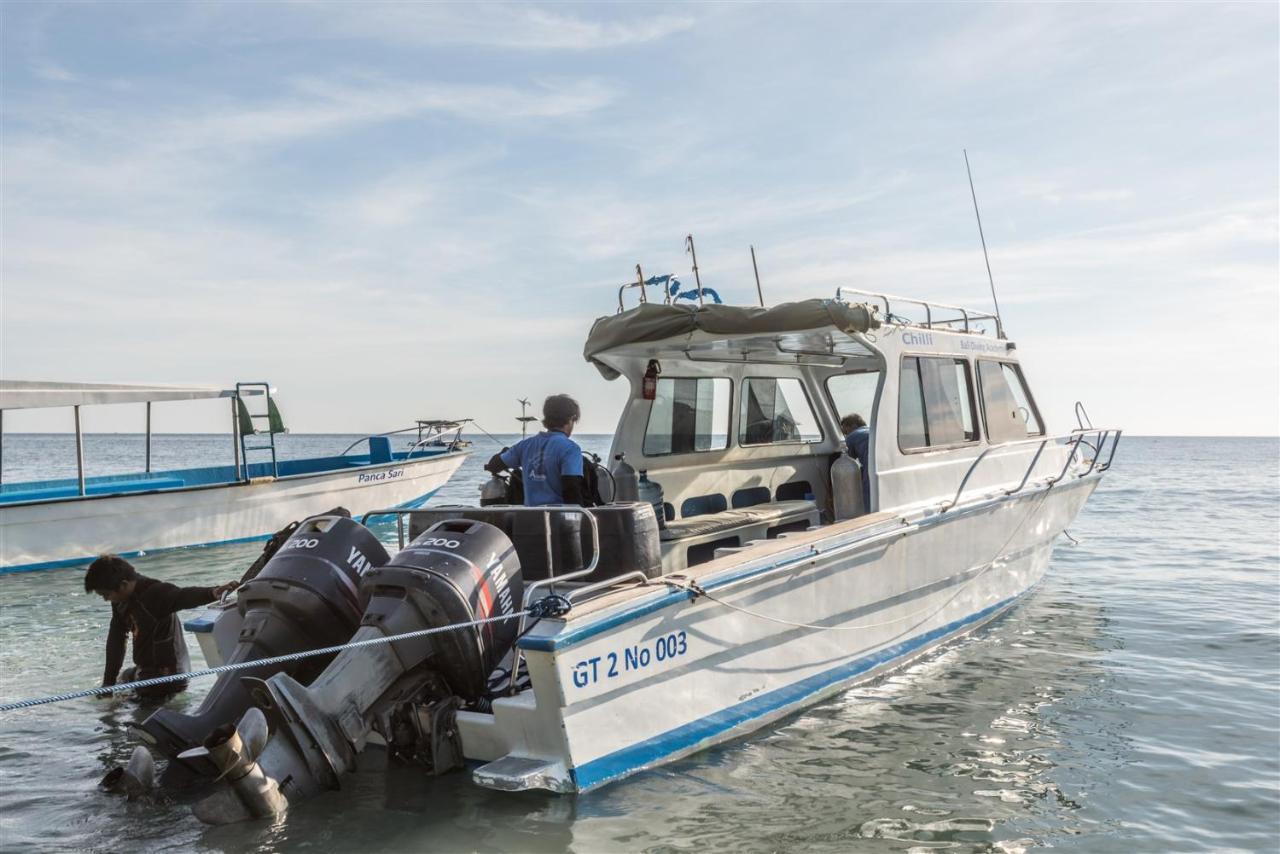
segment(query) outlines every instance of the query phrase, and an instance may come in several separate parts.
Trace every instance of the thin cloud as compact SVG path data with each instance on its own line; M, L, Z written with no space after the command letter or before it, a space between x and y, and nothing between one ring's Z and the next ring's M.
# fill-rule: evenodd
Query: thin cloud
M696 19L688 15L637 16L622 20L591 19L533 6L483 3L464 5L446 4L376 3L353 6L326 3L301 5L296 11L308 10L318 31L328 38L361 38L401 45L467 44L498 48L537 51L597 51L651 43L693 28ZM596 11L607 14L625 11L627 7L597 7Z
M287 2L255 6L252 16L240 5L191 4L183 8L180 14L160 19L151 15L140 17L137 27L153 41L215 41L236 45L256 45L302 41L367 42L394 47L429 47L462 46L533 52L588 52L649 45L693 28L698 20L686 11L651 13L649 7L618 5L588 7L574 15L563 8L510 3L314 2Z

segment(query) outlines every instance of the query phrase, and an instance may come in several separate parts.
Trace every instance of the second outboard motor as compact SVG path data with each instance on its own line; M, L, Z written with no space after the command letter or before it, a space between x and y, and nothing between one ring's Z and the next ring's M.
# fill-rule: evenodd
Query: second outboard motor
M254 578L245 582L237 591L237 609L243 619L238 644L226 663L243 662L340 644L348 640L359 625L364 601L359 591L362 571L387 563L388 555L373 533L359 523L343 516L319 516L305 520ZM198 710L190 715L161 708L142 723L141 729L160 751L172 758L169 783L181 768L196 774L216 775L220 772L203 757L182 758L178 755L205 742L216 727L237 721L252 704L241 677L246 675L264 678L281 671L307 683L332 660L332 656L316 656L285 664L270 665L222 674Z
M484 699L489 675L515 643L519 621L514 618L403 640L345 649L308 688L284 672L263 681L252 679L254 700L271 721L271 736L256 763L289 802L338 786L340 777L354 768L357 756L375 727L392 742L396 722L423 709L426 721L444 720L458 701ZM519 562L510 539L497 527L477 520L451 519L437 523L415 539L385 566L365 572L360 589L369 602L351 644L427 629L517 613L524 589ZM239 808L221 790L195 811L205 822L220 823L258 817L284 808L282 802L239 791Z

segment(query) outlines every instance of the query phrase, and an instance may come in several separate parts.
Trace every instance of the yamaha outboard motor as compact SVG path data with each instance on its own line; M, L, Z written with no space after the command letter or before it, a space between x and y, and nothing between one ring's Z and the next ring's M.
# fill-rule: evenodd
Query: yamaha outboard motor
M359 589L362 571L387 563L388 554L371 531L351 519L340 516L318 516L303 521L255 577L242 584L237 590L237 609L243 620L238 642L227 663L243 662L345 643L358 626L364 602ZM333 656L318 656L222 674L198 710L191 716L167 709L156 711L140 727L161 752L173 759L165 783L179 783L180 770L214 776L221 772L202 756L179 759L179 754L205 742L218 726L237 721L252 704L241 677L247 675L265 678L280 671L309 683L331 660Z
M273 814L287 803L339 785L340 777L354 768L357 755L375 727L393 748L416 756L436 750L449 755L432 757L437 770L461 759L449 717L459 701L485 699L488 676L515 644L519 620L513 618L407 639L345 649L308 688L285 672L264 680L246 679L253 687L254 700L270 721L271 738L256 756L255 766L272 785L222 789L195 807L195 814L207 823L220 824ZM385 566L366 571L360 589L368 604L352 643L517 613L524 589L519 562L510 539L496 526L474 520L452 519L437 523L411 542ZM405 745L401 736L406 728L422 734L425 745Z

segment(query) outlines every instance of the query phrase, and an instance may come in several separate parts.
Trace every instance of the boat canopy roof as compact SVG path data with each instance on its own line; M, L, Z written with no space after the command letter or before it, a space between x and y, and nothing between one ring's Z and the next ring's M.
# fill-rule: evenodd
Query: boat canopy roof
M830 299L810 299L768 307L643 303L634 308L595 320L584 349L585 360L592 362L606 379L614 379L621 374L601 359L611 355L626 357L726 359L753 361L778 361L779 357L814 356L866 356L872 353L853 336L881 326L875 310L863 304Z
M75 406L191 400L234 397L237 390L203 386L139 385L108 383L77 383L17 380L0 380L0 410L9 410ZM241 389L240 396L261 394L263 390Z

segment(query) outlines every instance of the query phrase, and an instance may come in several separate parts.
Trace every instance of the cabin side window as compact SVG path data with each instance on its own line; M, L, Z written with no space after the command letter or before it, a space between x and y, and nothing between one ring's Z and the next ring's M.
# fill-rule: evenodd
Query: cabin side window
M977 441L978 436L970 370L966 359L909 356L903 357L899 393L899 446L904 451L949 446Z
M852 415L860 415L868 425L872 422L876 394L880 378L880 371L859 371L861 372L835 375L828 378L826 385L837 419Z
M744 380L739 415L739 442L743 445L754 445L791 442L816 442L821 440L821 431L801 382L794 378L763 378L755 377Z
M1044 430L1033 402L1018 367L1010 363L978 360L978 370L986 429L989 440L994 443L1019 440L1044 434Z
M728 418L730 409L731 383L727 378L664 378L658 380L644 438L643 452L646 457L719 450L728 446Z

